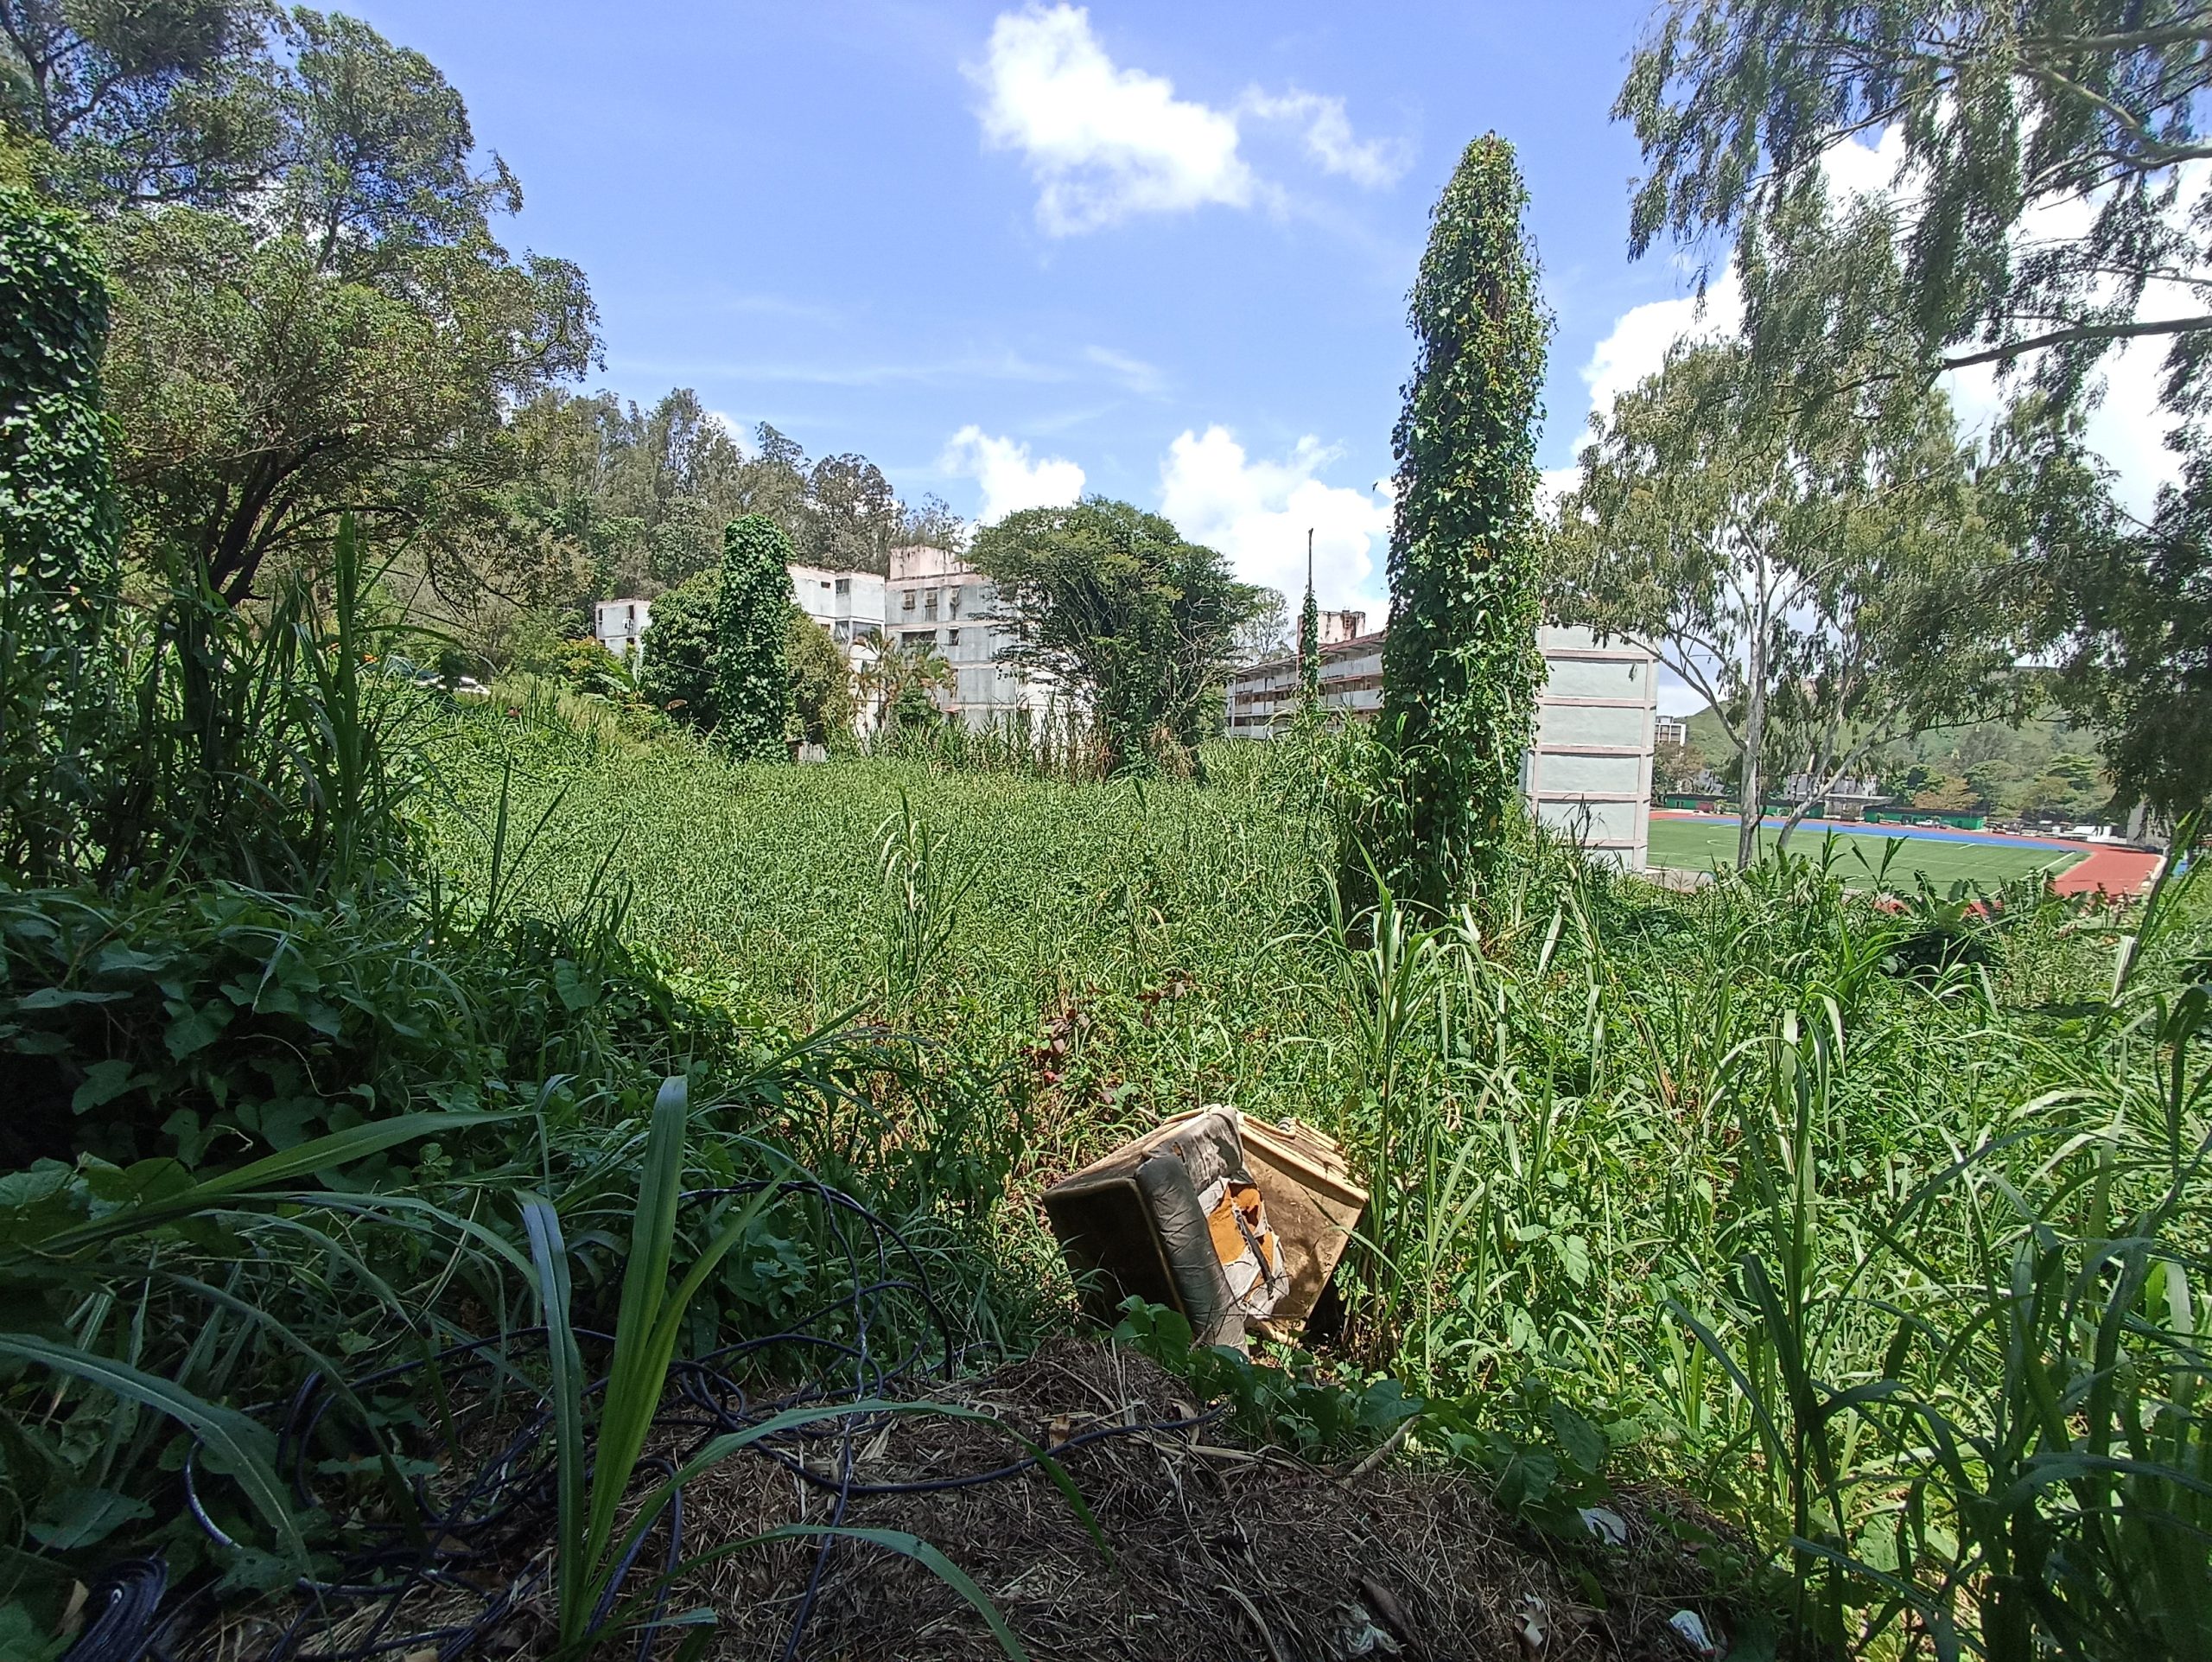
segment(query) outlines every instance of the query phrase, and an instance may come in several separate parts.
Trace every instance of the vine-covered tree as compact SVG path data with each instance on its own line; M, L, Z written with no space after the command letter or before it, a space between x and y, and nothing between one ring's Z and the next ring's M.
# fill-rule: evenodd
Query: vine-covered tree
M1469 144L1433 213L1431 235L1410 300L1418 358L1394 440L1399 494L1389 561L1392 614L1385 646L1382 735L1392 752L1397 812L1376 855L1387 877L1408 898L1440 911L1465 897L1493 868L1503 850L1524 755L1530 743L1544 667L1535 640L1540 605L1535 434L1550 322L1539 294L1537 258L1521 222L1528 199L1510 145L1493 133Z
M0 867L41 882L61 869L72 808L87 792L79 722L96 714L99 701L84 695L99 682L95 655L116 585L116 534L99 372L107 325L107 296L78 222L9 188L0 191Z
M1307 579L1300 618L1298 641L1301 713L1310 716L1319 710L1320 700L1320 667L1319 614L1313 576L1313 532L1309 530Z
M732 756L742 761L771 761L785 757L791 702L791 684L786 653L788 616L795 603L789 572L790 544L780 526L764 515L748 515L732 523L725 532L723 564L715 615L715 653L718 742Z

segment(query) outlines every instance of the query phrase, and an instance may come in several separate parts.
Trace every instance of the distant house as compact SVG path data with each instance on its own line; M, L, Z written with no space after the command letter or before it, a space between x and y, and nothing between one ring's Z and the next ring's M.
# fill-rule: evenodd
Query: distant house
M1683 747L1688 743L1688 724L1686 718L1661 715L1655 719L1655 745L1661 747Z
M1647 862L1656 718L1656 661L1649 652L1618 640L1601 645L1587 629L1545 627L1537 631L1548 675L1540 704L1536 743L1522 763L1522 791L1539 822L1567 831L1585 847L1641 870ZM1320 653L1320 703L1325 714L1357 721L1371 721L1382 708L1383 630L1331 641L1325 621ZM1300 663L1294 653L1254 665L1231 678L1227 690L1225 729L1232 738L1271 739L1296 716L1300 699Z

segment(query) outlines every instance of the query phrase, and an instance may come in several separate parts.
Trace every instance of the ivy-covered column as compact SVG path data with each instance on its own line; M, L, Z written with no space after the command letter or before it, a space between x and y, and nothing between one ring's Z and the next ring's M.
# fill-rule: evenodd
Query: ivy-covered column
M76 812L95 787L86 774L96 748L77 727L99 720L108 700L89 689L103 671L101 634L116 595L118 535L99 375L108 324L107 290L73 216L45 207L22 191L0 188L0 865L40 880L65 868Z
M1441 912L1476 892L1500 858L1534 725L1544 670L1536 643L1540 569L1535 507L1535 433L1550 322L1539 294L1539 264L1522 223L1527 196L1510 144L1491 134L1470 143L1437 207L1409 307L1419 347L1395 443L1399 495L1389 563L1392 610L1385 648L1382 736L1392 753L1396 803L1380 863L1402 897Z
M788 755L785 735L792 697L785 644L794 595L788 569L791 551L786 535L772 519L758 514L745 516L726 527L721 583L715 613L715 659L719 719L716 740L729 755L741 761L773 761Z

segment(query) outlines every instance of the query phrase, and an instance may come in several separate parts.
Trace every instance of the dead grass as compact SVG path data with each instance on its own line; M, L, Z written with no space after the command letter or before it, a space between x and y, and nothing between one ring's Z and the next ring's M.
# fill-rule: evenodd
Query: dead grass
M1710 1574L1668 1525L1678 1520L1719 1537L1723 1527L1679 1494L1644 1492L1614 1502L1630 1532L1625 1547L1565 1546L1516 1525L1494 1507L1481 1481L1378 1459L1331 1471L1270 1451L1237 1448L1217 1424L1191 1431L1142 1429L1198 1416L1183 1382L1144 1359L1096 1341L1064 1337L1023 1361L931 1395L996 1421L900 1416L856 1444L857 1484L933 1483L1017 1462L1027 1450L1013 1431L1048 1448L1107 1425L1132 1428L1058 1454L1103 1535L1110 1563L1068 1500L1041 1470L964 1487L850 1498L843 1524L904 1531L937 1546L982 1587L1037 1662L1351 1662L1362 1658L1560 1662L1630 1658L1693 1662L1694 1652L1666 1624L1677 1610L1694 1609L1718 1633L1729 1626ZM822 1662L998 1662L1004 1654L976 1610L928 1569L879 1546L842 1539L833 1544L798 1655ZM707 1655L721 1662L781 1659L817 1556L813 1541L779 1541L736 1552L695 1572L668 1601L671 1614L711 1606L718 1621ZM268 1654L284 1628L305 1615L311 1656L440 1629L456 1635L485 1609L483 1591L419 1586L399 1612L385 1605L325 1613L265 1603L230 1612L195 1655L243 1662ZM685 1487L683 1549L687 1557L790 1525L836 1522L835 1481L808 1481L776 1459L748 1453ZM505 1659L547 1653L553 1636L546 1544L515 1539L476 1586L508 1589L510 1612L467 1653ZM817 1479L834 1480L841 1438L824 1436L805 1458ZM630 1585L642 1587L667 1546L658 1533ZM605 1655L634 1655L634 1640L610 1640ZM445 1654L435 1642L406 1658Z
M1691 1655L1665 1622L1683 1607L1710 1609L1711 1578L1659 1524L1669 1501L1647 1496L1622 1502L1630 1544L1571 1566L1509 1524L1475 1481L1388 1467L1344 1476L1274 1455L1222 1447L1217 1431L1115 1436L1067 1453L1064 1467L1088 1502L1114 1559L1107 1563L1077 1513L1042 1472L966 1488L853 1500L845 1523L906 1531L938 1545L987 1592L1034 1658L1312 1661L1363 1656L1581 1659ZM919 1564L867 1544L838 1543L807 1627L804 1655L885 1662L988 1662L1003 1655L980 1619L950 1587ZM1192 1415L1181 1382L1143 1360L1096 1343L1065 1340L948 1398L986 1410L1046 1444L1107 1421L1134 1424ZM779 1657L816 1552L811 1544L779 1543L715 1565L675 1605L711 1604L720 1621L712 1656L732 1661ZM700 1547L795 1522L830 1522L835 1494L757 1459L729 1467L687 1492L687 1544ZM997 1467L1022 1452L1002 1430L971 1421L910 1418L867 1446L855 1476L875 1483L934 1479Z

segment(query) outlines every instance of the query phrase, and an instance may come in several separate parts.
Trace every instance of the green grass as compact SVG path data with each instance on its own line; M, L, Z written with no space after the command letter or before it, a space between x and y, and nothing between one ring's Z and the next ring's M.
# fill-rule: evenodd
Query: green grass
M2032 1493L2029 1530L2071 1530L2067 1618L2157 1655L2156 1633L2188 1631L2204 1578L2173 1565L2164 1587L2134 1538L2076 1526L2114 1505L2105 1449L2197 1389L2194 1305L2174 1301L2172 1274L2203 1274L2205 1094L2159 1072L2160 1054L2196 1054L2165 990L2097 1015L2113 984L2112 941L2056 901L1991 921L1941 905L1881 913L1821 873L1816 838L1748 875L1675 895L1529 847L1513 862L1479 933L1388 919L1332 936L1324 876L1332 840L1311 755L1283 745L1212 754L1207 783L1075 784L887 761L734 768L696 750L607 752L542 727L465 723L445 763L461 788L435 837L458 888L480 882L484 824L508 755L521 820L556 804L527 904L553 906L607 873L632 890L627 931L763 1019L799 1026L855 1010L921 1036L928 1067L993 1084L996 1103L969 1134L1007 1152L999 1240L1034 1272L1051 1261L1034 1202L1043 1183L1163 1114L1217 1100L1332 1131L1385 1196L1370 1222L1381 1256L1354 1264L1351 1325L1338 1365L1383 1371L1495 1424L1564 1402L1603 1427L1619 1473L1681 1481L1764 1543L1811 1629L1868 1655L1902 1655L1940 1610L1969 1627L2011 1620L1989 1567L2039 1550L1987 1496ZM2040 1377L2014 1366L2024 1344L2056 1378L2088 1379L2103 1366L2085 1345L2131 1322L2126 1391L2039 1423L2032 1461L2012 1442ZM2047 863L2044 851L1909 841L1892 872L1993 883ZM2138 964L2145 988L2165 988L2203 937L2194 914ZM1695 865L1683 832L1725 856L1727 830L1659 824L1656 853ZM2116 1234L2145 1268L2113 1281L2097 1256ZM2185 1471L2198 1456L2142 1441L2142 1459ZM2177 1511L2198 1505L2160 1476Z
M1910 887L1916 873L1941 889L1959 880L1990 888L2041 871L2056 875L2080 862L2081 853L2047 849L1948 842L1869 831L1836 834L1838 874L1848 887L1865 887L1892 841L1903 843L1891 866L1891 879ZM1734 863L1738 834L1736 824L1666 818L1655 815L1650 823L1649 859L1652 865L1695 870ZM1824 839L1822 834L1802 830L1790 837L1794 852L1816 856ZM1772 847L1776 835L1770 828L1762 832L1763 844Z

